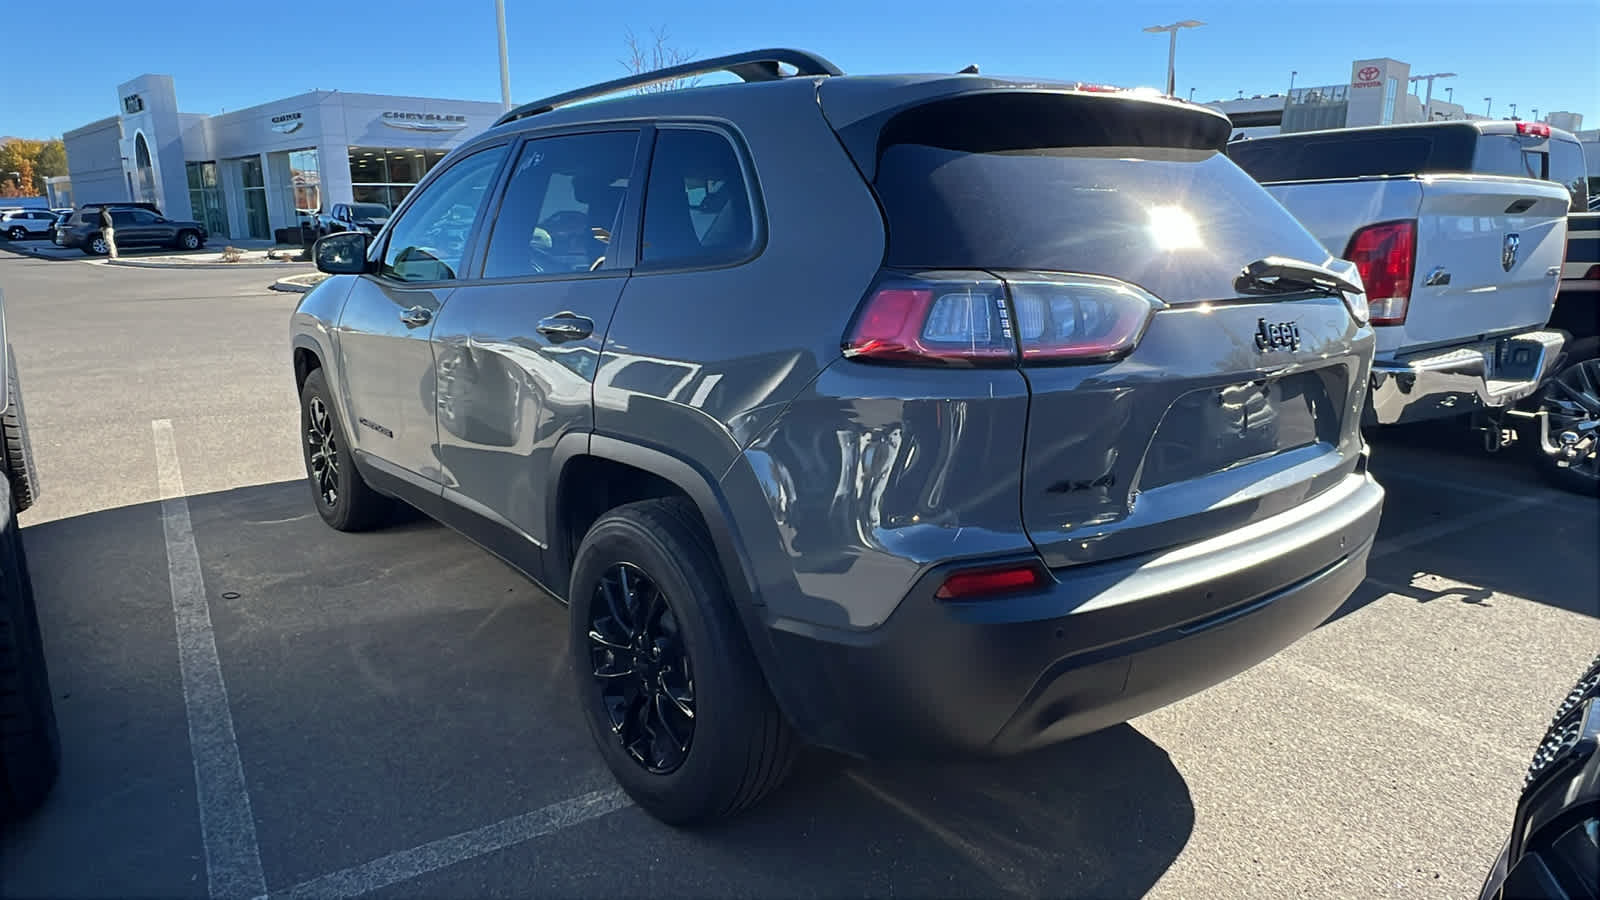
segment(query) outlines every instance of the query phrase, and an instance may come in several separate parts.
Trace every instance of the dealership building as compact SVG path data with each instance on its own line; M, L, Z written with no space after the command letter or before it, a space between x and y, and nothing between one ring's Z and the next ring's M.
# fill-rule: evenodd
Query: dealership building
M117 113L63 134L70 177L56 194L62 205L128 200L156 203L168 217L199 220L216 238L271 239L286 229L292 231L308 214L341 202L378 203L393 209L430 168L462 141L492 126L503 111L499 103L315 91L215 116L180 112L172 77L147 73L117 87Z

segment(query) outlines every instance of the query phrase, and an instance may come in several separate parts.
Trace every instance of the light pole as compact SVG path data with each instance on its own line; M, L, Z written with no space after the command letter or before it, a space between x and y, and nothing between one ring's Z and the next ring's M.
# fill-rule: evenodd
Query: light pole
M1291 78L1288 91L1290 95L1293 92L1295 79L1297 75L1297 70L1291 70Z
M1509 104L1511 111L1511 116L1514 120L1516 117L1517 104L1513 102Z
M1412 76L1409 80L1420 88L1420 82L1427 81L1426 97L1423 101L1424 105L1425 119L1431 121L1432 116L1431 103L1433 84L1436 79L1444 79L1457 77L1457 73L1433 73L1424 75Z
M503 110L509 111L512 107L510 88L504 0L495 0L499 54L501 89Z
M1447 102L1453 103L1453 87L1446 87L1445 90L1447 94Z
M1490 118L1492 109L1492 96L1483 98L1486 103L1486 111L1485 116Z
M1175 97L1175 57L1177 33L1180 29L1198 27L1206 24L1200 21L1189 19L1165 25L1151 25L1142 30L1148 33L1169 33L1169 57L1167 70L1166 95Z
M1189 94L1188 99L1192 103L1195 90L1192 86L1189 90Z
M1530 109L1532 114L1532 119L1537 122L1539 119L1539 112L1537 106Z

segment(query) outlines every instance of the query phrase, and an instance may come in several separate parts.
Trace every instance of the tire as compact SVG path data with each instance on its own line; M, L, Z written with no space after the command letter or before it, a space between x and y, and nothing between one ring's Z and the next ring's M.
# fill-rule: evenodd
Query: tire
M13 514L20 513L31 507L38 497L38 483L26 421L26 414L17 374L14 354L8 346L7 359L8 396L10 403L0 417L0 436L3 440L5 474L10 484Z
M102 256L108 255L109 251L109 246L101 235L97 233L91 236L84 246L84 251L87 255Z
M1600 362L1600 342L1577 347L1562 363L1562 369L1543 386L1537 395L1537 407L1547 411L1552 439L1556 439L1563 430L1576 430L1576 426L1600 422ZM1557 464L1558 458L1537 450L1538 465L1547 482L1564 490L1584 495L1600 496L1600 430L1587 432L1592 438L1587 455L1564 467ZM1536 431L1533 445L1537 447Z
M192 231L181 231L177 237L177 244L181 249L190 250L196 250L202 247L204 243L196 232Z
M300 434L308 481L316 508L323 521L336 530L350 532L369 530L385 522L393 510L392 501L370 487L356 468L349 450L348 429L344 428L326 385L321 368L310 371L301 392ZM325 460L332 460L332 473L325 473Z
M8 232L8 236L10 240L17 241L23 241L28 235L27 231L21 226L12 227Z
M618 782L640 807L668 825L694 825L728 817L756 803L783 781L795 757L796 741L750 649L707 535L692 505L680 497L630 503L608 512L589 530L576 553L570 591L570 648L580 707L600 753ZM650 732L666 735L666 741L649 739ZM621 591L624 574L633 594Z
M31 581L16 517L10 516L0 530L0 821L16 820L41 805L59 774L60 745Z

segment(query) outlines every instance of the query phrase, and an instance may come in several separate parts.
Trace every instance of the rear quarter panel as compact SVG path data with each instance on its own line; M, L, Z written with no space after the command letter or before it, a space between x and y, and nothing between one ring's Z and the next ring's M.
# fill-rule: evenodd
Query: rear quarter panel
M795 83L730 94L712 124L735 131L748 149L748 162L764 210L766 241L757 257L739 265L681 271L635 272L624 289L606 339L594 381L595 429L600 434L670 450L704 470L721 476L786 403L839 355L843 332L884 257L883 224L875 200L819 112L813 83L796 79Z

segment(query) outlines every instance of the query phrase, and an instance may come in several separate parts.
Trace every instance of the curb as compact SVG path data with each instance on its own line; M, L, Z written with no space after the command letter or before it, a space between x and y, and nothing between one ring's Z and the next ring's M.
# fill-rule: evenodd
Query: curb
M286 279L281 279L268 286L270 290L287 292L306 293L310 291L313 286L298 284Z
M257 263L191 263L149 262L118 258L120 259L103 260L101 264L136 268L159 269L213 270L261 269L282 269L286 266L295 265L312 265L308 263L299 263L284 261Z

